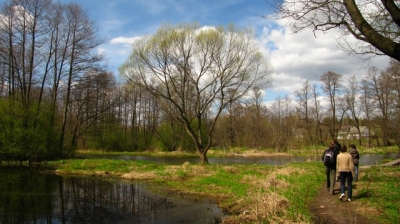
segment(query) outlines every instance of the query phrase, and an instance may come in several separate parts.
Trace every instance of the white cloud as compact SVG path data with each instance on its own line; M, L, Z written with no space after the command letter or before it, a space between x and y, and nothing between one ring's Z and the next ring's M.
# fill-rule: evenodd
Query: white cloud
M141 38L142 37L120 37L122 36L114 38L110 41L110 44L118 44L127 45L131 45L137 40Z
M276 97L277 93L282 96L286 94L293 95L294 91L300 89L307 78L312 83L316 83L320 82L320 76L326 72L331 71L343 75L342 81L345 82L353 75L360 79L366 74L367 67L372 65L382 69L386 68L390 59L385 56L376 57L367 62L359 56L350 56L338 48L336 40L339 36L339 32L332 30L327 33L318 32L314 34L312 30L306 29L301 32L293 34L291 31L284 27L272 29L265 27L262 34L260 42L264 43L265 49L262 50L269 59L274 69L274 73L272 74L273 84L272 89L268 90L266 95L269 100L273 100L272 96Z

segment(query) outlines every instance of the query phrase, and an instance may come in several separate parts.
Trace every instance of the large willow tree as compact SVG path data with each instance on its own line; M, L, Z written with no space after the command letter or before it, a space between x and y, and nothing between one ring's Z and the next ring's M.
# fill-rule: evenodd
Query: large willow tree
M216 123L221 113L227 105L240 99L255 88L263 88L268 81L268 77L271 71L268 63L259 50L259 45L255 40L253 32L248 29L242 30L236 29L233 25L227 28L201 27L195 24L175 26L164 25L153 35L142 38L134 43L131 55L120 69L120 74L130 82L145 89L160 100L171 105L175 110L176 116L183 124L187 133L191 138L200 157L202 163L208 163L207 152L210 148L213 131Z

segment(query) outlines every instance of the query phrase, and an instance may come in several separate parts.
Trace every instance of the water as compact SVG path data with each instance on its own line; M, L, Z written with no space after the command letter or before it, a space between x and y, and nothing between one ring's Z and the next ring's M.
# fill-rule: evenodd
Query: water
M362 154L360 155L359 164L360 166L365 165L376 165L380 164L383 160L389 160L398 159L400 155L397 153L388 153L386 154Z
M235 156L217 157L213 157L209 158L209 163L212 164L257 164L280 165L284 165L295 162L316 161L321 161L322 154L321 156L257 156L251 157ZM138 161L147 161L155 163L167 164L174 165L181 165L185 162L188 162L192 164L196 164L200 162L199 156L181 156L177 157L171 156L140 156L118 155L94 154L78 154L77 157L80 158L103 158L116 159ZM384 159L395 159L400 154L396 153L391 153L387 154L360 154L360 159L359 161L360 165L376 165Z
M211 203L203 201L193 201L182 199L161 197L146 191L145 186L141 184L118 180L114 181L93 177L71 177L48 174L29 168L18 168L0 167L0 223L151 223L216 223L216 220L220 220L220 212L217 206Z

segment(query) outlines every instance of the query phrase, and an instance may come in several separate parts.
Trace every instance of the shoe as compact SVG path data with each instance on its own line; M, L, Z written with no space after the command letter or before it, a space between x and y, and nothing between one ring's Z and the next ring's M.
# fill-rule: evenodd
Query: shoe
M342 200L344 198L345 194L343 192L340 196L339 200Z
M348 202L351 202L351 199L347 199Z

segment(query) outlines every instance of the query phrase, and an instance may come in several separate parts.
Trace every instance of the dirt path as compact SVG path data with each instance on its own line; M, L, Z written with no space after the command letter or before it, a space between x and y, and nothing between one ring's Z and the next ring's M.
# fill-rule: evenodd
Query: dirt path
M357 191L357 182L353 182L353 201L349 202L339 200L340 192L340 182L337 182L335 186L335 195L330 195L329 191L327 191L325 182L322 186L317 196L310 209L313 216L314 223L319 224L359 224L369 224L376 223L376 219L375 221L370 220L363 215L366 211L362 211L362 206L360 202L357 202L357 198L359 198Z

